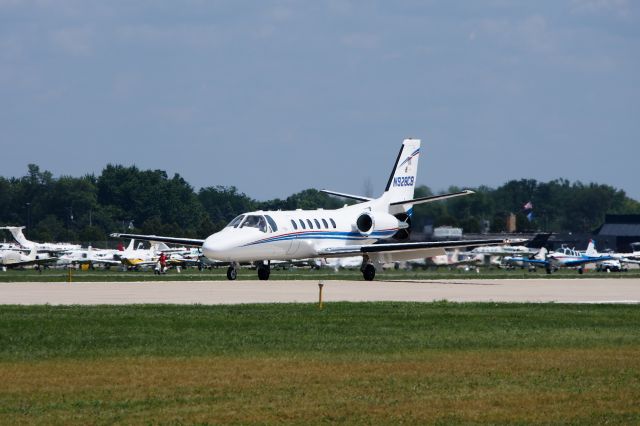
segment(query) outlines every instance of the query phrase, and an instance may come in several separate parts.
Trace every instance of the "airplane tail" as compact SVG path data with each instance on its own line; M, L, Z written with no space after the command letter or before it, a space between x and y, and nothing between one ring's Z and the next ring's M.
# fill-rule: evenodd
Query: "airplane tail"
M539 251L534 255L531 257L529 258L532 259L545 261L547 259L548 251L545 247L541 247Z
M420 151L420 139L405 139L399 153L390 176L383 196L389 204L397 203L413 199Z
M171 250L169 246L163 242L152 242L152 248L155 253L164 252L162 251L167 251Z
M595 247L595 240L591 239L589 242L587 249L585 253L588 256L597 256L598 254L598 252Z
M124 251L127 252L131 252L135 250L135 239L131 239L128 245Z
M4 227L0 227L0 229L4 229L10 231L14 239L18 242L20 246L27 248L31 248L35 246L34 242L27 240L23 233L24 226L19 227L11 226L6 226Z
M417 198L413 198L416 181L421 140L417 139L405 139L395 162L384 192L380 198L374 200L368 197L348 194L340 192L331 191L323 189L321 192L361 202L375 201L377 208L388 208L388 213L395 215L402 214L405 218L412 215L413 205L424 203L443 200L455 197L473 194L474 192L470 190L464 190L453 193L435 195Z

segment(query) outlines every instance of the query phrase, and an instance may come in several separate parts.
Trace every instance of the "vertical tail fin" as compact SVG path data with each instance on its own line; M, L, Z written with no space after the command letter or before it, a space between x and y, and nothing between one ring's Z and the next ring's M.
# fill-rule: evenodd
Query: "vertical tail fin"
M420 151L420 139L405 139L399 153L390 176L384 193L385 201L391 203L413 199Z
M135 250L135 239L131 239L128 245L124 251L127 252L131 252Z
M27 240L23 233L24 226L19 227L13 226L5 226L0 229L5 229L11 232L12 236L20 246L27 248L31 248L35 246L34 242Z
M547 254L548 254L548 250L544 247L542 247L534 257L534 259L541 260L546 260Z
M585 253L588 256L597 256L598 254L598 252L595 247L595 242L592 238L589 242L587 249Z

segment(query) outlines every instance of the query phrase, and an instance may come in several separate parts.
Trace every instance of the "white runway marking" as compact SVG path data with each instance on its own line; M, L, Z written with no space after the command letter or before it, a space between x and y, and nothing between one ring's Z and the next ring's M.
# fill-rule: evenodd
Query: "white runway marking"
M36 305L40 304L63 305L139 304L230 304L253 303L289 303L293 302L314 303L318 301L318 281L202 281L142 282L38 283L0 283L0 304ZM345 301L405 301L424 302L444 300L459 302L546 302L569 303L612 303L627 304L640 302L640 279L562 279L428 280L376 281L372 282L354 281L324 281L324 302Z

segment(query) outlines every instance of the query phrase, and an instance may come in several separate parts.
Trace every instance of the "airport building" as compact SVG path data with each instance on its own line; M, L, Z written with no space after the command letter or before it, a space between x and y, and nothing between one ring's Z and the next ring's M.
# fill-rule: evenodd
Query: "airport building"
M615 215L611 214L606 216L604 224L594 232L594 238L596 239L598 247L609 248L622 253L631 251L631 243L640 242L640 215Z

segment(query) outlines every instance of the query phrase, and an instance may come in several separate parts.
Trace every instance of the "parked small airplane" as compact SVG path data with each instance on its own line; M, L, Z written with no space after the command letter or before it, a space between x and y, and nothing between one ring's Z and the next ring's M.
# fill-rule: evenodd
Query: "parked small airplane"
M235 218L222 230L204 239L195 239L114 233L112 237L119 237L196 246L202 246L203 254L209 259L231 263L226 273L229 280L236 280L239 263L256 262L258 275L261 280L269 279L271 260L286 260L306 258L326 258L360 256L362 273L365 280L373 280L377 269L386 263L442 255L447 248L502 244L510 243L503 239L428 242L376 243L381 240L405 239L409 236L410 221L413 205L472 194L473 191L466 190L454 193L413 199L420 151L420 139L404 139L383 194L377 199L324 190L326 193L354 200L360 203L333 210L255 211L243 214Z
M45 265L53 263L57 261L57 257L52 257L47 254L38 253L36 248L34 246L27 255L20 251L5 251L0 254L0 266L4 272L9 268L19 268L31 266L39 267Z
M547 273L550 274L561 267L577 267L578 273L581 274L584 272L584 266L587 264L601 262L607 260L615 259L615 257L607 254L598 253L595 247L595 240L590 240L587 250L583 252L571 248L565 247L553 252L548 252L544 248L535 256L530 258L522 257L518 258L514 257L509 260L512 262L519 262L532 265L540 265L545 267Z
M98 265L108 267L122 264L121 260L117 257L118 250L108 249L96 249L90 246L86 249L72 250L68 251L58 257L56 264L56 266L67 266L88 264L92 267Z

